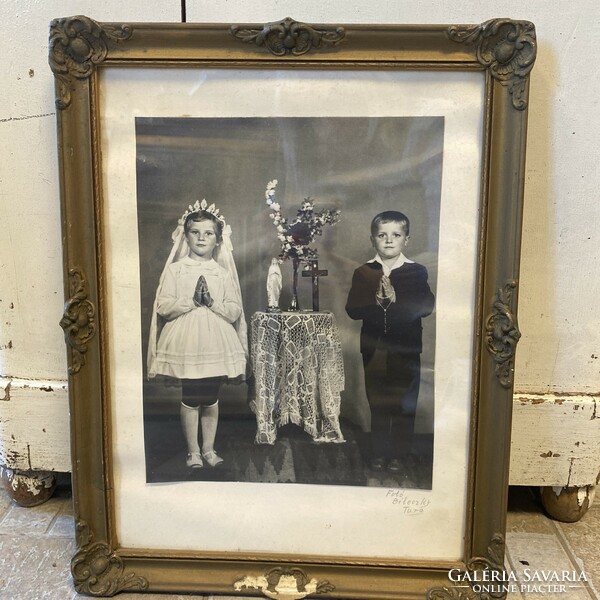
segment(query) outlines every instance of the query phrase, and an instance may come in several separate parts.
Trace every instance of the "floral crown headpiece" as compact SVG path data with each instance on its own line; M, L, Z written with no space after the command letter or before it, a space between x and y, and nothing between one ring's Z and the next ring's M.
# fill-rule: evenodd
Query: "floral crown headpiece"
M179 221L179 225L184 225L186 219L190 214L198 212L203 211L207 212L211 214L225 225L225 219L223 215L221 215L219 209L215 207L215 204L213 203L209 205L205 199L202 199L202 201L197 200L193 205L189 205L188 209L185 211Z

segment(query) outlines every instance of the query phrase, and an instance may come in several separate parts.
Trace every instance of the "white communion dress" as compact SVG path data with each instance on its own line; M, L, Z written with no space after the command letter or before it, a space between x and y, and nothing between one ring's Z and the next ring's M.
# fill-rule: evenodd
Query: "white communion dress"
M185 257L168 266L157 300L157 313L166 322L160 334L156 350L156 373L182 379L194 379L222 376L232 379L244 376L246 368L246 355L233 324L240 316L243 308L235 289L231 274L214 260L200 261ZM209 308L205 306L197 307L193 300L196 285L201 274L205 277L213 305Z

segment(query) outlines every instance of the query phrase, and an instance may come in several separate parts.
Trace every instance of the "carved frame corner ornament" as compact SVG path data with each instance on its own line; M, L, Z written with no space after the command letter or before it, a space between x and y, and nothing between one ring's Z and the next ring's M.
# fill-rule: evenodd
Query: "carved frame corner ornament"
M71 104L71 86L73 79L86 79L90 77L96 66L102 63L106 57L109 43L122 41L131 37L133 30L130 25L124 24L117 26L105 24L101 25L95 21L85 16L75 16L53 20L50 25L49 48L49 64L58 82L56 103L57 109L64 110Z
M143 591L148 589L150 583L143 577L137 576L133 573L124 573L123 561L116 553L112 552L107 544L100 542L93 543L93 536L87 523L83 521L78 521L76 526L78 544L80 548L71 561L71 571L74 582L75 588L78 593L95 596L113 596L121 591L130 590L138 590Z
M124 567L122 559L117 555L105 544L98 542L80 550L72 559L71 570L76 591L82 594L105 597L114 595L124 590L147 590L149 586L148 580L133 573L124 573Z
M345 37L346 33L344 27L334 26L323 29L318 29L308 24L298 22L288 17L281 21L268 23L261 27L254 28L240 25L232 25L229 30L233 36L244 43L253 43L260 47L264 46L268 51L277 56L283 56L288 55L299 56L314 50L322 50L326 47L337 46Z
M478 25L452 25L447 32L450 39L460 43L477 43L477 58L480 64L489 69L492 77L508 88L512 97L512 103L515 109L524 110L527 106L525 94L529 74L535 62L537 51L537 45L535 28L532 22L506 19L494 19Z
M473 557L467 562L466 571L461 572L460 585L456 584L432 589L428 591L426 596L427 600L502 600L506 598L507 593L502 586L504 570L505 538L501 533L495 533L488 547L486 557ZM486 586L485 591L476 591L471 586L482 580L477 577L484 571L497 573L496 577L483 579L497 582L497 586ZM498 588L489 592L489 587Z
M70 350L70 364L68 370L70 375L77 374L85 363L85 354L88 349L87 345L96 333L96 323L95 318L96 310L94 305L88 298L87 281L80 268L73 268L69 270L70 292L70 298L66 303L63 317L59 322L64 331L65 342Z
M521 335L517 323L517 318L511 309L513 292L517 287L517 280L510 280L504 287L497 290L493 305L493 311L486 320L486 346L496 363L495 372L502 386L508 388L512 385L514 374L514 364L516 347Z
M233 589L238 592L247 589L259 590L265 597L276 600L300 600L311 594L324 594L334 591L335 587L329 581L312 579L301 569L297 567L288 568L278 567L272 569L263 575L255 576L246 576L234 582Z

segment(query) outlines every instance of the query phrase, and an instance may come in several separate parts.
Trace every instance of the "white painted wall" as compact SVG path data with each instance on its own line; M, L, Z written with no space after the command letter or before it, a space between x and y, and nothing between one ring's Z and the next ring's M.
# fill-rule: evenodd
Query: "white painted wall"
M62 258L53 76L48 65L48 24L54 18L79 14L89 15L99 21L179 21L181 12L180 0L160 2L105 0L101 2L86 0L1 0L0 5L0 56L0 80L2 84L0 101L0 376L30 379L66 380L66 351L59 323L63 310Z
M531 81L531 103L519 319L523 334L517 360L517 390L525 392L600 393L600 232L600 174L598 160L600 78L595 57L600 46L600 6L596 0L554 4L541 0L499 0L493 3L459 0L455 2L391 0L356 0L254 1L187 0L188 21L265 22L289 16L309 22L420 23L477 23L499 15L532 20L537 26L539 53ZM65 350L58 322L62 314L62 267L53 83L46 56L48 23L54 17L83 13L99 21L179 21L180 0L91 1L87 0L3 0L0 6L0 20L2 24L0 74L0 227L0 376L57 380L66 378Z

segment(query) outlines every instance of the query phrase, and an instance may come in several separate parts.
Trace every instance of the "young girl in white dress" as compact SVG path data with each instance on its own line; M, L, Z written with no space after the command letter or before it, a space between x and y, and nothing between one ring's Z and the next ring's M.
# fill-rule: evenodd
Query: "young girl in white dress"
M240 381L245 376L247 359L247 332L237 271L233 260L230 228L213 204L209 206L205 200L190 207L183 215L173 235L174 245L161 276L155 299L148 354L148 376L153 377L158 374L179 379L182 387L181 420L188 451L186 465L192 468L201 468L204 464L215 467L224 462L214 449L219 414L218 397L220 386L226 380ZM198 438L200 428L202 436L201 448ZM164 323L162 331L158 332L160 322Z

